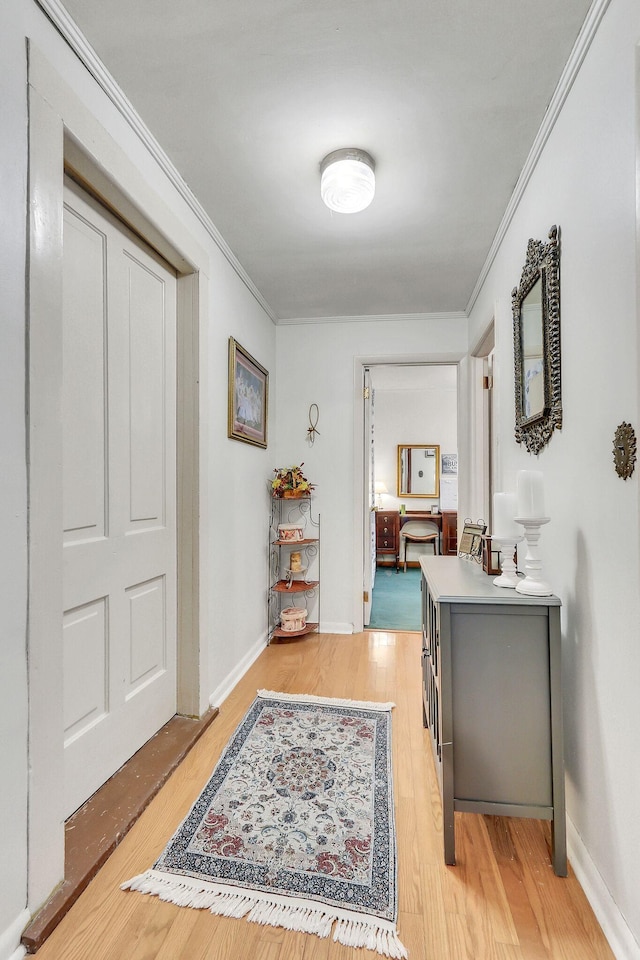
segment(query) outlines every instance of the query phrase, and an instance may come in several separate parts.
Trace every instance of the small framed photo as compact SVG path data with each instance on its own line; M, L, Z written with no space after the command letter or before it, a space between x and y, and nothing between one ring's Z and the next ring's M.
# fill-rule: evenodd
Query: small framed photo
M501 554L499 542L490 536L482 535L483 545L482 563L483 569L488 575L494 576L501 574Z
M438 505L432 505L431 508L431 514L434 515L438 515L440 511L440 509Z
M263 448L267 448L268 402L268 371L253 358L234 338L229 337L228 411L228 437Z
M459 548L459 556L472 559L479 563L482 563L483 541L483 535L486 530L486 525L481 521L474 523L469 520L465 520Z
M441 454L441 474L444 476L457 476L458 470L458 457L457 453L453 453L449 454Z

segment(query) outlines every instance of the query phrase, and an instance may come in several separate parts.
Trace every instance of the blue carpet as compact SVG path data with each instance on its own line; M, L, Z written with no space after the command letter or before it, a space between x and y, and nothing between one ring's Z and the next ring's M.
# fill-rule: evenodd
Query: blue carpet
M400 572L396 574L395 569L379 567L376 572L372 601L370 620L367 626L379 629L417 631L421 631L421 607L420 578L421 572L419 568L408 568L406 573Z

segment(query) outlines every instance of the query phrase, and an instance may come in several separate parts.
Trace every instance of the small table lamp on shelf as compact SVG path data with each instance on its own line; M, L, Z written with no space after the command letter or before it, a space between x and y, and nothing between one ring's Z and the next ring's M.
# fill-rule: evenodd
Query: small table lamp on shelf
M384 482L380 481L375 481L376 509L381 510L382 508L382 495L388 493L387 487Z

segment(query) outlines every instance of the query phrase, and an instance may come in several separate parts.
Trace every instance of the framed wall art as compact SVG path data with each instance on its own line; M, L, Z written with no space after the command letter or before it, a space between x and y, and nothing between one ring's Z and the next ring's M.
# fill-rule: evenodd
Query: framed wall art
M268 402L268 371L251 356L234 338L229 337L228 409L228 437L263 448L267 448Z

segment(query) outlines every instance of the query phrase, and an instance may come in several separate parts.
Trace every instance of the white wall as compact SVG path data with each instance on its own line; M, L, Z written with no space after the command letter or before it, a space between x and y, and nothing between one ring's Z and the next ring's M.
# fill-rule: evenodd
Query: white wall
M343 323L306 323L277 326L277 382L276 415L278 434L273 467L304 461L307 475L317 486L315 502L322 515L322 543L321 624L324 630L347 632L362 625L363 543L363 466L364 430L362 414L362 362L403 361L457 361L467 349L467 321L458 317L445 317L428 320L358 321ZM311 448L305 443L309 407L313 402L319 405L319 436Z
M457 453L457 367L453 365L421 366L405 386L376 386L376 368L372 367L372 378L375 394L374 434L376 479L385 482L388 493L382 496L382 507L391 510L398 509L399 503L404 502L407 510L430 510L432 505L439 505L440 498L397 497L397 445L401 444L440 445L440 454Z
M624 420L639 430L636 172L639 168L636 78L640 17L638 0L612 0L514 217L471 315L471 343L496 313L496 371L494 393L501 453L496 489L513 490L518 469L537 468L544 472L547 511L552 519L541 538L546 575L563 602L562 616L567 793L572 858L620 958L640 957L640 816L640 756L639 721L640 650L638 468L627 482L617 477L612 460L613 431ZM544 239L553 223L561 227L561 323L563 427L536 459L513 441L513 359L510 291L519 282L528 238Z
M3 310L0 328L0 393L3 415L0 419L0 502L2 538L2 639L0 655L0 960L13 956L30 909L37 908L47 889L27 903L27 795L29 766L27 748L27 509L25 406L25 290L27 186L27 36L98 122L117 150L137 169L141 181L176 225L179 233L204 253L201 265L210 297L202 328L201 380L205 403L202 410L201 491L204 510L202 556L207 572L200 585L206 631L202 660L205 703L210 694L219 703L240 664L255 655L266 635L266 593L268 500L265 479L270 469L272 453L227 439L227 337L234 336L275 376L275 329L270 319L215 241L215 234L184 199L129 122L89 74L32 0L16 0L0 7L0 118L3 134L0 138L0 205L3 227L0 237L0 286ZM269 428L271 445L275 443L275 411L272 407Z

